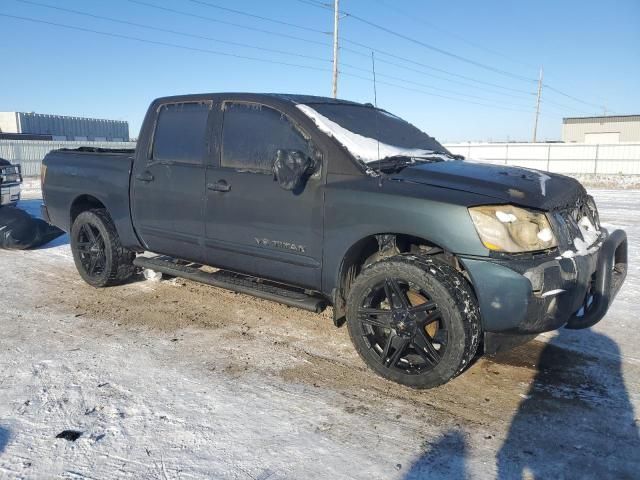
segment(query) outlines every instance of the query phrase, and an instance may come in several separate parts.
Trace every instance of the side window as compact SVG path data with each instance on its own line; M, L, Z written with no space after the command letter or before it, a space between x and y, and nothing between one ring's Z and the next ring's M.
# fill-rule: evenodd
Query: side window
M157 161L171 161L192 164L202 164L206 151L205 139L208 115L210 108L210 103L188 103L168 104L160 107L154 137L152 152L152 158Z
M240 169L255 170L270 172L278 149L297 150L307 153L310 151L310 142L291 123L285 115L271 108L257 104L225 102L221 166Z

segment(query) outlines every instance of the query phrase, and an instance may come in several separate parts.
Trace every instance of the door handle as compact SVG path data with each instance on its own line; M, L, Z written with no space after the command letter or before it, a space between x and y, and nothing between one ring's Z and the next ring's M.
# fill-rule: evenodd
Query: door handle
M231 190L231 185L229 184L224 180L220 180L215 183L211 184L207 184L207 189L210 190L220 192L227 192Z
M136 179L143 182L150 182L154 180L154 177L150 172L146 171L136 175Z

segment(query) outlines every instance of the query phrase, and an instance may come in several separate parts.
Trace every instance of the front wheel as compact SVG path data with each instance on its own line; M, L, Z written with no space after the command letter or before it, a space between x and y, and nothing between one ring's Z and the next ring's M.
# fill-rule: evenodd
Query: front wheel
M82 278L89 284L95 287L105 287L123 283L133 275L134 271L133 261L135 256L134 252L122 247L116 228L105 209L95 209L80 213L73 223L70 234L70 240L74 261L77 269Z
M470 363L476 352L480 338L480 323L477 303L469 285L463 276L451 266L429 257L408 254L391 257L377 262L366 268L356 279L349 293L347 303L347 323L351 338L358 352L370 368L385 378L415 388L431 388L445 383L461 372Z

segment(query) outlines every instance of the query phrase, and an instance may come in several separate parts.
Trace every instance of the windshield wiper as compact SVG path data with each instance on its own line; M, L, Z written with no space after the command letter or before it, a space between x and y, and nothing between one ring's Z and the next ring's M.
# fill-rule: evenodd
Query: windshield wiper
M370 166L373 168L383 172L397 172L406 167L420 163L426 163L443 161L440 154L434 154L432 155L411 156L403 155L398 155L388 156L370 163Z
M386 156L369 164L371 167L382 172L396 172L402 169L415 163L415 159L409 156L402 155Z
M447 159L456 160L461 160L465 158L460 155L456 155L448 152L440 151L435 151L430 154L425 155L421 155L415 158L424 159L439 161L446 161L441 158L446 157Z

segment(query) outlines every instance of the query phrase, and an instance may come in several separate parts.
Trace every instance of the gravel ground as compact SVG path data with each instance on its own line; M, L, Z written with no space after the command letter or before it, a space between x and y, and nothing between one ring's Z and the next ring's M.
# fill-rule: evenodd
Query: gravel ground
M496 358L478 360L467 372L445 386L431 391L415 391L384 381L368 370L352 349L346 330L333 327L330 312L318 315L183 280L153 282L138 279L125 286L96 290L84 284L76 273L66 235L44 248L26 252L0 251L0 325L3 343L0 352L0 478L234 478L243 479L324 478L400 479L439 478L640 478L640 448L637 411L640 407L640 329L633 309L640 294L640 266L632 262L627 282L607 317L592 330L551 333ZM594 190L604 224L625 227L631 239L630 260L634 262L640 252L640 190ZM37 212L39 190L29 189L22 207ZM82 433L76 441L55 437L66 429Z

